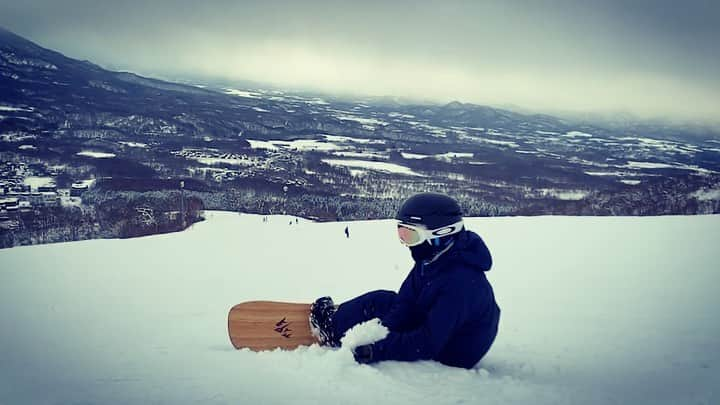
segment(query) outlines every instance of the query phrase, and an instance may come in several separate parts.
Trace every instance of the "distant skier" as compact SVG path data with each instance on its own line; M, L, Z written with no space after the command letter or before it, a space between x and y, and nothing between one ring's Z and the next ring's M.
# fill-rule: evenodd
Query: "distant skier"
M346 226L344 232L346 236L346 238L349 238L349 226Z
M385 360L411 361L432 359L450 366L472 368L489 350L497 334L500 314L492 288L484 273L491 269L492 261L490 253L480 236L465 229L460 206L455 200L445 195L432 193L422 193L409 198L400 208L396 217L399 221L397 228L400 241L409 248L415 264L398 292L380 290L367 293L335 307L331 297L318 298L312 305L310 320L313 333L323 345L338 347L345 332L357 324L376 318L390 331L384 339L371 344L354 348L354 359L361 363L372 363Z

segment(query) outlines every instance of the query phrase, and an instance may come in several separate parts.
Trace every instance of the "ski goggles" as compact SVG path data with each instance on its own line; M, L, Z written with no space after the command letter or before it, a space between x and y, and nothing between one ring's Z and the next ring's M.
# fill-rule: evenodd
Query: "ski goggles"
M405 246L410 247L416 246L428 240L450 235L460 232L463 228L464 224L462 220L453 224L432 230L429 230L423 226L401 222L397 224L398 235L400 240Z

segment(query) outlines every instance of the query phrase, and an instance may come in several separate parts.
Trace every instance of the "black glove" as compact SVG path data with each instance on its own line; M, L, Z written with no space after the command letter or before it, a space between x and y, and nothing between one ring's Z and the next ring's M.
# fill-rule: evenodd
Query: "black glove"
M353 351L354 358L358 363L365 364L371 363L373 358L373 348L372 344L368 344L370 345L365 345L356 347Z

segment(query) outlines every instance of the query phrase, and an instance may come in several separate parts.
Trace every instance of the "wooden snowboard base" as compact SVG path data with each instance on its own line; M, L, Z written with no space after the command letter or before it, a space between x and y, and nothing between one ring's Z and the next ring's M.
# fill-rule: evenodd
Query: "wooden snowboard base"
M270 350L278 348L291 350L303 345L309 346L317 342L311 333L309 324L310 304L303 304L267 301L251 301L238 304L231 308L228 317L228 331L231 342L236 349L247 348L255 351Z

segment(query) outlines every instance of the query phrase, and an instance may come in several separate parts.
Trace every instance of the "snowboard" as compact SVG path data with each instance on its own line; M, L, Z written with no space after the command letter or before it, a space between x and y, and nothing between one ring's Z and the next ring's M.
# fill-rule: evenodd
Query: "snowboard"
M301 346L308 346L318 342L311 333L309 322L310 304L278 302L272 301L249 301L233 306L230 310L228 316L228 331L231 343L237 349L248 348L254 351L272 350L277 348L291 350Z

